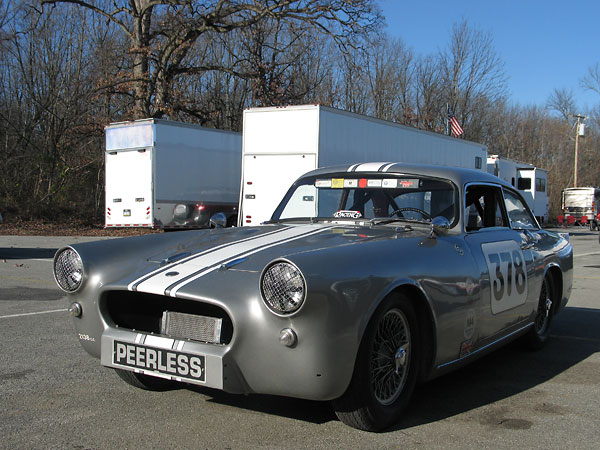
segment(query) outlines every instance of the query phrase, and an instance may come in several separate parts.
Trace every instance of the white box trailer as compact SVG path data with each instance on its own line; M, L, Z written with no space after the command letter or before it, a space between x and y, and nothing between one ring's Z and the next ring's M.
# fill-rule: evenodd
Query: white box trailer
M495 175L507 182L519 190L525 199L540 224L548 223L549 218L549 200L547 192L547 170L538 168L531 164L516 161L496 155L489 155L487 159L487 169L488 173Z
M239 181L241 173L241 134L159 119L145 119L129 122L113 123L106 127L105 178L105 227L146 227L170 229L208 227L210 216L216 212L224 212L235 224L239 197Z
M303 105L282 107L260 107L246 109L243 114L243 155L238 226L259 224L270 219L272 214L293 182L301 175L316 168L338 165L380 161L387 162L425 163L485 170L487 149L484 145L393 123L320 105Z

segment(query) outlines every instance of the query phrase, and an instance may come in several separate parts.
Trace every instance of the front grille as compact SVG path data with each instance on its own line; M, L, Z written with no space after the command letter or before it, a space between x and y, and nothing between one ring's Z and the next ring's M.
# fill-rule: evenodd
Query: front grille
M220 343L221 330L223 320L219 318L210 317L193 314L180 313L169 311L163 312L161 327L161 333L167 336L176 338L193 340L210 343Z
M233 322L225 310L218 306L200 301L195 301L144 293L125 291L109 291L104 294L101 301L101 312L106 321L120 327L142 332L166 335L172 338L193 340L224 345L230 343L233 333Z

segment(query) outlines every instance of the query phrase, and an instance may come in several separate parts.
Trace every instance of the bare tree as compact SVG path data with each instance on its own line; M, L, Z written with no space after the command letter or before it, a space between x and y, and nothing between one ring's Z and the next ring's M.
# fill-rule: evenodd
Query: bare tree
M589 90L596 93L596 94L600 95L600 63L597 63L593 66L589 67L586 75L581 79L580 84L584 89ZM596 129L600 129L600 104L598 104L590 110L589 113L592 123Z
M308 25L314 30L334 37L341 45L349 43L353 37L372 28L380 19L372 0L148 0L41 0L42 4L72 3L93 11L118 26L129 41L130 64L124 77L114 81L130 90L134 101L132 114L135 118L146 117L160 117L166 114L172 106L173 83L182 76L197 75L213 70L236 72L230 67L215 66L200 61L190 64L189 54L201 36L222 34L253 27L267 19Z
M445 100L453 109L464 129L466 138L477 140L481 137L473 130L481 130L486 126L482 123L473 123L485 119L484 112L486 105L491 105L498 101L503 101L506 96L506 76L504 70L504 64L494 48L492 39L490 34L469 27L468 22L464 20L454 25L451 34L449 47L440 54L440 63L442 74ZM439 108L443 115L445 115L445 108Z
M588 68L588 72L582 79L580 83L583 88L590 90L600 95L600 63L596 63L595 65Z
M417 64L415 81L416 91L416 105L417 109L416 114L417 117L415 125L420 128L431 131L444 132L443 117L443 113L445 106L442 96L442 90L443 82L440 75L439 63L437 59L431 56L427 56L419 60Z
M575 112L575 108L576 110L574 95L573 91L565 88L555 88L553 92L550 96L547 102L548 108L557 112L567 121L572 122L572 116Z
M380 119L392 120L404 123L410 122L413 114L413 95L411 91L411 85L414 71L413 58L412 52L404 46L403 42L397 39L393 40L385 36L379 36L369 42L369 50L365 59L366 69L364 82L368 88L373 104L371 114Z
M65 201L66 187L71 187L70 200L92 198L91 205L98 192L91 192L86 189L73 189L74 185L86 183L91 167L100 163L94 124L89 122L94 102L94 73L85 70L94 58L88 51L88 24L83 14L71 8L60 17L48 16L41 17L33 11L23 10L18 25L21 30L30 28L30 31L13 33L12 38L1 45L6 57L0 73L0 116L3 146L0 151L0 172L11 176L0 180L0 196L8 203L18 207L23 215L57 210L56 205ZM92 181L88 188L95 187Z

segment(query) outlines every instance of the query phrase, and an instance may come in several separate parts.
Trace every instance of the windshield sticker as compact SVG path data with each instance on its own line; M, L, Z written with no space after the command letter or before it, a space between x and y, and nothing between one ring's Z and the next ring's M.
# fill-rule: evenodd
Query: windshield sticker
M354 179L345 179L344 182L344 187L347 188L354 188L358 187L358 180Z
M417 188L418 186L418 179L401 179L403 180L399 180L398 187L405 188Z
M398 183L398 180L396 179L384 179L382 183L382 187L385 188L396 188Z
M360 211L341 210L334 213L334 217L337 218L346 218L357 219L362 218L362 215Z
M378 179L374 179L376 180L368 180L367 185L369 187L381 187L382 185L382 180Z
M316 180L315 185L315 187L320 188L330 188L332 184L332 180L328 179L330 180Z
M331 187L335 189L339 189L344 187L344 179L332 179L331 182Z

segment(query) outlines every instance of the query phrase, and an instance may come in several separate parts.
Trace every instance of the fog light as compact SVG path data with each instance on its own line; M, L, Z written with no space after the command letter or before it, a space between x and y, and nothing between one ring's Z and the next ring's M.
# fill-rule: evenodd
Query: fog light
M295 332L291 329L290 328L286 328L286 329L281 330L279 339L281 344L288 347L294 347L297 343L297 336Z
M80 317L82 314L82 308L80 304L76 302L72 303L68 310L70 314L74 317Z

